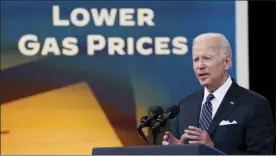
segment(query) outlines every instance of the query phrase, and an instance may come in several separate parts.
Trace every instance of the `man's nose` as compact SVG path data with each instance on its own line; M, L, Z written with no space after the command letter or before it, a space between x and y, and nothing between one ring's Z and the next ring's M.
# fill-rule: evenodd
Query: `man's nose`
M198 65L199 70L200 69L204 69L205 67L205 65L203 61L201 60L199 60Z

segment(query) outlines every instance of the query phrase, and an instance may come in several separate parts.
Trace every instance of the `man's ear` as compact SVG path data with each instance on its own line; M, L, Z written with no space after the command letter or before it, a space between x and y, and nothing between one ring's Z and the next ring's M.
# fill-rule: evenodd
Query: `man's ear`
M232 64L231 57L230 55L227 55L225 59L225 70L229 70L227 69L231 68Z

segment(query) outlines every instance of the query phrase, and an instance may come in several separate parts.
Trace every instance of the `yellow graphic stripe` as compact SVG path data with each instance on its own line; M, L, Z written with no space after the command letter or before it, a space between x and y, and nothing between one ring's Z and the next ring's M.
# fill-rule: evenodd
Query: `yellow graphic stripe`
M122 146L122 144L112 128L112 126L106 117L98 102L86 83L80 83L36 95L1 105L1 131L9 132L7 133L1 134L1 154L80 154L91 154L92 148L96 147L111 146Z

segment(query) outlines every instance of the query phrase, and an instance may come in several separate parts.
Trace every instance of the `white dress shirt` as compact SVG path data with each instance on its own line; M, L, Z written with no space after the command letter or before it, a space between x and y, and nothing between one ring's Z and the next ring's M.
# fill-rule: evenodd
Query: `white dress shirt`
M213 119L223 99L226 94L232 83L232 81L229 75L228 78L225 83L221 86L214 92L212 94L214 95L214 99L211 101L212 105L212 119ZM203 105L205 102L208 95L210 94L206 87L205 86L204 93L204 97L202 102L201 111L203 107Z

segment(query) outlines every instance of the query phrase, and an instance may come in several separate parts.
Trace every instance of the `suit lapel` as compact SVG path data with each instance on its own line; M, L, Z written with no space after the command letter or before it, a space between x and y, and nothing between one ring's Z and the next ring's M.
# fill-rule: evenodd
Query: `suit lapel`
M215 115L209 128L208 129L208 134L211 135L216 129L219 125L220 122L226 118L227 118L227 116L231 114L231 113L237 105L238 104L237 99L238 94L239 96L239 91L240 91L239 87L234 80L231 86L227 92Z
M204 96L204 89L201 90L201 91L196 94L198 95L196 95L194 100L195 102L192 107L193 108L188 111L192 111L188 113L192 115L192 117L190 119L194 120L190 122L193 123L192 125L198 126L200 113L201 111L202 100Z

